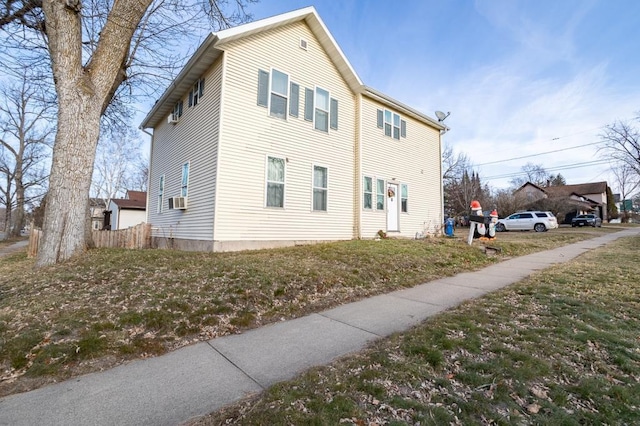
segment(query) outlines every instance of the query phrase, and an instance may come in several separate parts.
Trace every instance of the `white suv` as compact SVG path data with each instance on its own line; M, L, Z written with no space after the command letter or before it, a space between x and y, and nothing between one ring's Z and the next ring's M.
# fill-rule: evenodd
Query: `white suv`
M496 230L500 232L504 231L519 230L533 230L537 232L543 232L552 229L558 228L558 223L556 217L549 211L528 211L515 213L503 219L499 219L496 225Z

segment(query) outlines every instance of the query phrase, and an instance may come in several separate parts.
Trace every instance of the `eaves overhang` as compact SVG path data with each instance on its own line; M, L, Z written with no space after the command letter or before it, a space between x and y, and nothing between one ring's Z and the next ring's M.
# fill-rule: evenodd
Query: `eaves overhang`
M223 45L232 41L300 21L305 21L333 62L348 85L354 93L358 93L362 90L363 84L337 43L317 13L314 7L310 6L305 8L220 31L216 33L211 33L199 47L178 75L157 101L142 122L140 128L155 128L159 122L169 116L174 106L211 65L224 53Z
M379 102L402 113L426 124L440 131L449 130L449 128L439 121L420 112L370 87L362 86L362 95L366 96Z

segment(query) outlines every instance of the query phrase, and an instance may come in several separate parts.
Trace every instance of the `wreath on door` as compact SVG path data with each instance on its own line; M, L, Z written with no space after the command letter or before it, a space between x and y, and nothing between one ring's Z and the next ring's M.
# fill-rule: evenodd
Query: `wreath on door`
M392 188L388 188L388 190L387 194L389 198L393 198L395 196L395 192Z

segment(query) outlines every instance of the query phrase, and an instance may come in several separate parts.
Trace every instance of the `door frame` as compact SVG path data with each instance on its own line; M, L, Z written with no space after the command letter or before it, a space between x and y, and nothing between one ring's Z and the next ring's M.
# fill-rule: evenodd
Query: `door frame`
M387 182L385 194L387 207L386 224L387 232L400 232L400 201L399 203L400 195L399 191L400 187L400 184L395 182ZM395 196L390 197L391 190Z

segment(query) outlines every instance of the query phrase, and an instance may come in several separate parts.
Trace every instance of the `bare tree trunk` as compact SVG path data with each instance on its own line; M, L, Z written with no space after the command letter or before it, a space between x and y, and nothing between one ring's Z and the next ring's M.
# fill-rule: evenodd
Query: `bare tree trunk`
M14 178L16 186L16 206L12 213L12 216L7 227L7 238L18 237L21 235L21 230L24 225L24 220L25 214L24 209L25 195L25 191L23 183L22 162L22 151L16 161L16 172Z
M38 252L37 265L41 266L64 261L86 249L86 239L90 185L100 125L101 103L93 100L92 96L82 96L82 93L77 93L77 102L61 101L58 122L59 127L55 142L47 203L44 219L42 244ZM72 108L64 108L70 104Z
M87 249L87 230L89 194L100 128L100 119L117 88L126 77L125 65L133 35L151 0L121 0L114 2L94 53L89 62L83 66L81 33L82 29L80 11L72 2L61 2L49 0L41 2L46 19L48 43L58 100L58 127L55 142L43 228L43 236L36 263L39 266L62 262Z
M4 238L7 239L9 238L9 233L11 221L12 214L11 204L7 202L7 206L5 209L5 214L3 230L4 234Z

